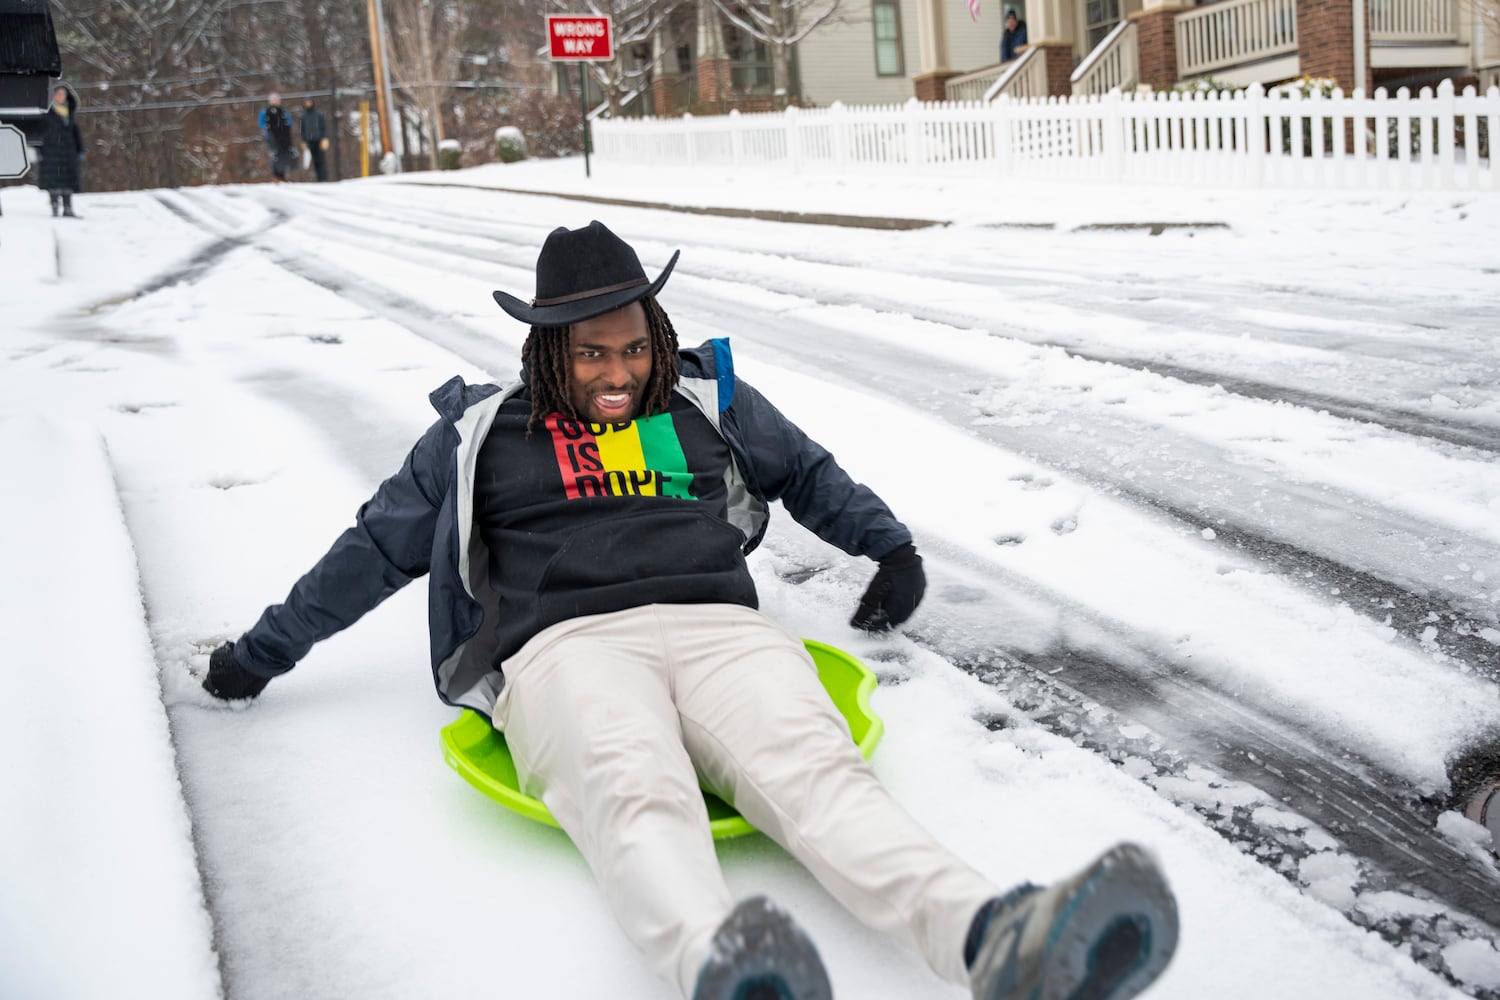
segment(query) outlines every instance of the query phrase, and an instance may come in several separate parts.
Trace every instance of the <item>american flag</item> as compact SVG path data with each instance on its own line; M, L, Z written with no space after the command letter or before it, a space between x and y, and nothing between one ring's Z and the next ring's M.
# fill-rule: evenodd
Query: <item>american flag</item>
M980 0L967 0L967 5L973 21L977 22L979 18Z

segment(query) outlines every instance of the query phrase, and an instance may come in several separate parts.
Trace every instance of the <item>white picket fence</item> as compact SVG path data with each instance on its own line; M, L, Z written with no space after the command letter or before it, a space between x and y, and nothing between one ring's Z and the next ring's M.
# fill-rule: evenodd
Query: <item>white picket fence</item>
M614 162L778 166L796 171L904 168L989 172L1010 176L1241 186L1409 188L1500 191L1491 145L1500 130L1500 87L1478 95L1471 86L1459 95L1446 80L1436 91L1406 92L1303 97L1266 92L1258 86L1236 93L1121 95L973 102L919 103L879 107L849 107L693 118L600 120L594 123L595 155Z

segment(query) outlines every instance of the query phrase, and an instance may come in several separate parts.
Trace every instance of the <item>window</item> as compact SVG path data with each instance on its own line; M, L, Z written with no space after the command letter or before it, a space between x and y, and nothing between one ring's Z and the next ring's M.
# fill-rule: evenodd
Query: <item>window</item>
M904 76L899 11L896 0L872 0L876 72L878 76Z
M1088 46L1090 52L1112 31L1120 19L1119 0L1086 0L1085 4L1087 27Z
M766 43L751 36L732 25L726 25L724 33L726 54L730 61L731 86L734 91L747 94L770 94L772 87L772 70L769 47Z

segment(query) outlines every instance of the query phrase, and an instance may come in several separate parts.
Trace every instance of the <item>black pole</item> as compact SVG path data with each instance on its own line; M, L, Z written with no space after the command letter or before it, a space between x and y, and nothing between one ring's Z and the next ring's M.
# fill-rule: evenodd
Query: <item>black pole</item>
M579 70L581 122L583 150L585 162L586 177L591 177L591 171L589 157L589 143L585 70L584 63L580 61L578 65Z

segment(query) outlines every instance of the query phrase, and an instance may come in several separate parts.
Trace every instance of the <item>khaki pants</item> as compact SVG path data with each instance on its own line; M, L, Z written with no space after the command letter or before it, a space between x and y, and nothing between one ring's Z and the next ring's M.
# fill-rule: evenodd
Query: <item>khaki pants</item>
M872 927L907 931L933 968L946 979L966 983L961 948L977 907L1000 890L930 837L886 792L853 743L846 724L827 696L803 645L756 611L735 605L653 605L615 613L578 618L542 630L502 666L508 680L493 713L514 755L523 790L542 800L584 854L621 926L657 971L690 997L714 931L734 905L715 855L700 785L717 793L801 862L845 907Z

